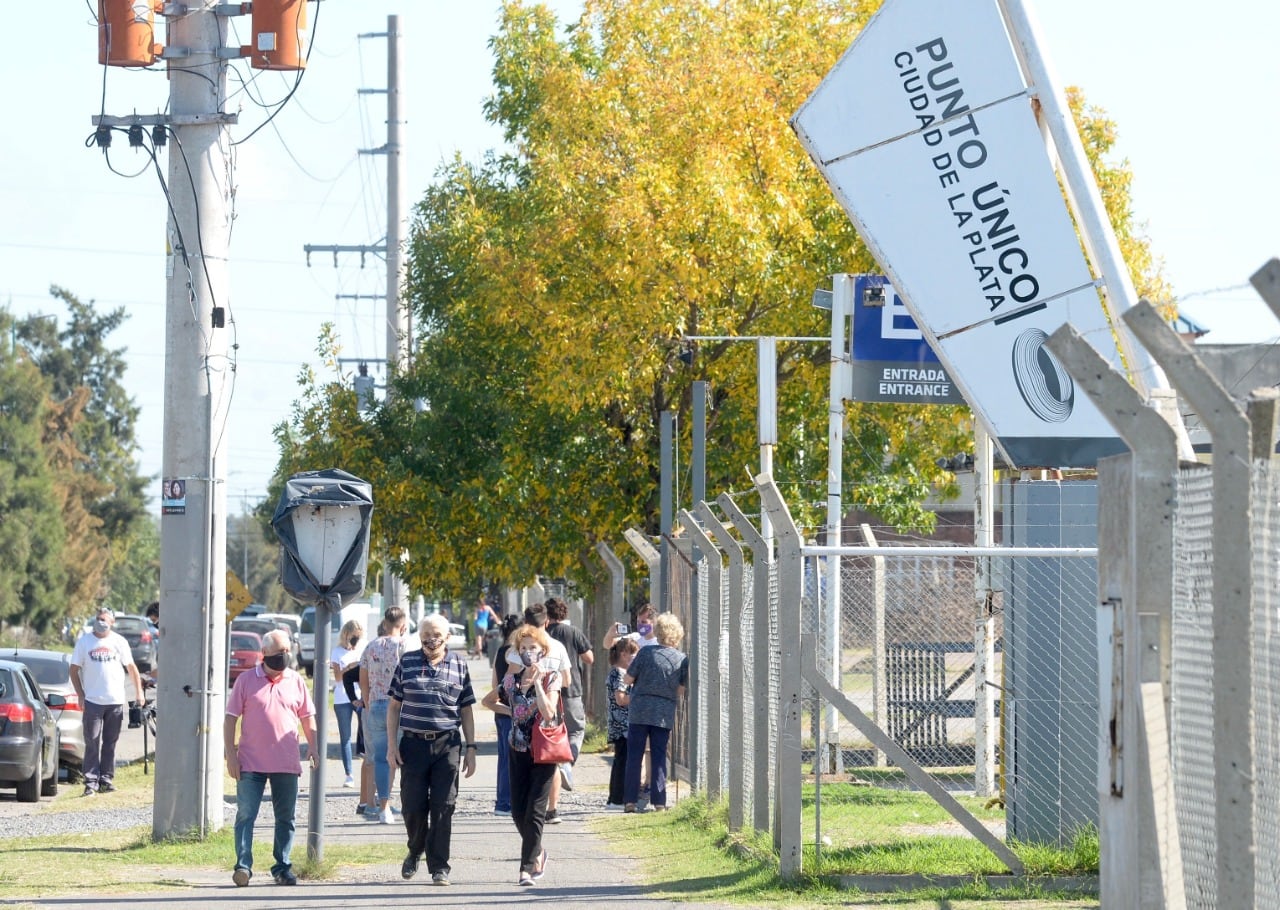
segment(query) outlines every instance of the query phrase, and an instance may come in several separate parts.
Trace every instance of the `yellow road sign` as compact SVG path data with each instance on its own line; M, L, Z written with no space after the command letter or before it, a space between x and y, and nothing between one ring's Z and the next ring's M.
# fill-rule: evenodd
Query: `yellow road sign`
M226 618L228 622L238 615L254 601L246 586L232 570L226 570Z

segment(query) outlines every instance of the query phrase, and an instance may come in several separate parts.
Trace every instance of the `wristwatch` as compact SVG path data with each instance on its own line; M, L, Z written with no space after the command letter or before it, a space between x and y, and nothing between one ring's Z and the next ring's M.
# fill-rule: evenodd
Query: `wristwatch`
M477 749L478 747L476 743L466 743L464 748L471 749Z

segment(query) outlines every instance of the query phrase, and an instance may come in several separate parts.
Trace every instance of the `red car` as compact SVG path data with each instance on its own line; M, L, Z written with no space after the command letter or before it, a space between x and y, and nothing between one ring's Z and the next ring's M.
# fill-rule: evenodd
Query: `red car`
M262 659L262 650L261 637L256 633L241 631L229 631L229 678L232 682L244 671L254 668Z

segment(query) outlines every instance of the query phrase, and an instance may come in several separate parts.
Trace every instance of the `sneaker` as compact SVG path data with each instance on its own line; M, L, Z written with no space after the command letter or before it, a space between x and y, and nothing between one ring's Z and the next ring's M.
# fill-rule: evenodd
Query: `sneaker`
M449 873L445 871L438 871L433 873L432 874L432 884L436 886L450 886Z
M238 887L244 887L248 885L252 875L250 870L243 868L236 868L233 872L233 882Z
M296 876L289 868L273 873L273 879L276 885L293 886L297 885L298 881Z
M411 852L403 860L401 871L402 878L407 880L412 878L416 874L419 864L419 856Z
M116 789L111 781L100 781L99 783L97 792L102 793L108 793L115 792Z
M389 806L381 811L379 818L381 824L390 825L394 823L394 819L393 814Z
M557 809L548 809L545 816L544 823L547 824L560 824L562 820L559 816Z
M97 791L96 789L89 785L86 785L82 793L82 796L87 797L96 795Z
M537 871L531 873L531 878L535 881L540 880L544 875L546 871L548 860L547 851L543 848L541 858Z
M364 817L369 820L379 820L381 817L381 813L376 804L369 804L364 807L363 812Z
M567 792L572 792L573 786L572 765L568 763L562 763L558 765L562 789Z
M343 785L344 788L355 788L355 783L354 779L352 775L346 775Z
M519 878L518 884L521 886L533 886L535 883L529 872L522 871Z
M503 817L509 817L511 814L511 810L503 810L495 808L494 813L493 811L494 816Z
M365 814L367 807L365 803L358 803L355 811L357 816L361 816Z
M609 802L607 802L605 806L605 811L624 811L625 808L624 804Z

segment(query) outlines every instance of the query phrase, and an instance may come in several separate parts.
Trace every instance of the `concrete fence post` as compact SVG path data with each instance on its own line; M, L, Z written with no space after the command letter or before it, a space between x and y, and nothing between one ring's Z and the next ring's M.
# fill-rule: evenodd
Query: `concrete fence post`
M749 654L745 643L742 654L746 667L744 674L751 703L744 715L744 741L753 752L752 777L752 828L761 833L770 831L772 798L769 781L769 759L771 707L769 698L768 671L770 658L768 628L772 550L769 542L739 508L728 494L720 494L717 503L752 551L752 618Z
M729 798L729 830L739 831L744 825L744 797L747 785L744 761L733 758L739 748L749 748L744 731L744 694L749 691L745 665L743 618L743 572L744 562L742 546L704 501L697 504L695 511L712 539L728 555L729 561L725 606L728 636L724 680L728 716L726 754L729 758L726 785Z
M802 805L801 714L802 709L801 634L801 606L803 595L803 574L802 539L779 490L769 475L761 474L754 479L763 507L773 528L778 560L778 638L780 645L777 764L775 776L776 806L775 842L779 851L781 879L789 881L797 879L802 871L801 816Z

